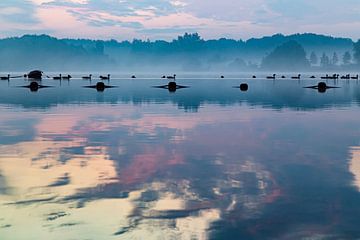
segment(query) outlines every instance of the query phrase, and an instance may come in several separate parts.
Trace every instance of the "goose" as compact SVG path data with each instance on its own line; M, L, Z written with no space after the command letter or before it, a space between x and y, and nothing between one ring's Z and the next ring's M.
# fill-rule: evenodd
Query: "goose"
M1 80L10 80L10 74L9 74L6 76L0 77Z
M62 79L62 75L60 73L59 76L57 76L53 77L53 80L61 80Z
M102 80L110 80L110 74L106 75L108 76L102 76L102 75L98 77Z
M358 80L359 79L359 75L357 75L350 78L353 79Z
M276 74L271 75L273 76L268 76L265 78L270 79L276 79Z
M131 76L132 79L136 79L136 76L134 75Z
M287 77L283 75L283 76L280 77L283 79L285 79Z
M219 77L222 79L226 78L222 75Z
M251 77L254 79L258 78L254 75Z
M350 79L350 74L346 74L348 75L341 76L341 79Z
M165 79L166 79L166 76L164 75L160 78Z
M315 79L316 77L314 75L309 78L311 79Z
M298 76L293 76L292 79L300 79L301 78L301 74L298 74Z
M167 79L172 80L176 80L176 74L172 75L174 76L167 76Z
M70 75L66 75L68 76L64 76L61 78L65 80L69 80L73 77Z
M91 80L92 78L92 74L88 75L90 76L83 76L82 79L87 80Z

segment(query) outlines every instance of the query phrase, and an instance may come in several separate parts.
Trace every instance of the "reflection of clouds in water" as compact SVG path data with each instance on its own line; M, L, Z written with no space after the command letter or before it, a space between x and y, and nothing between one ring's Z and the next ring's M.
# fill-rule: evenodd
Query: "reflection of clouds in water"
M354 175L354 184L358 189L360 192L360 147L354 147L350 148L350 163L349 168L350 172Z
M211 224L234 211L243 210L243 217L251 217L256 215L267 201L266 196L270 195L269 174L261 165L241 160L228 166L224 154L203 166L217 162L208 186L196 185L192 181L195 176L177 172L176 166L182 166L186 172L191 167L198 171L197 163L186 160L189 154L202 155L198 152L184 152L182 144L191 130L195 131L197 127L205 124L235 122L250 122L251 118L258 115L260 111L252 110L252 115L247 115L243 112L234 114L231 120L224 114L214 114L214 109L205 110L200 114L157 114L145 113L140 116L134 114L136 108L103 106L102 108L94 107L84 107L77 113L70 107L54 108L49 114L39 115L39 122L34 126L37 134L32 141L26 141L0 147L0 168L12 192L0 197L0 211L12 230L0 230L0 235L7 237L16 229L19 239L25 239L29 232L38 239L50 236L57 238L62 237L67 239L80 234L98 239L107 239L113 234L125 238L148 235L148 239L155 239L159 237L185 239L207 239ZM118 129L122 129L121 135L115 137L126 142L108 144L105 138L113 134ZM137 141L140 136L162 136L162 141ZM155 192L154 197L143 202L144 193ZM169 179L165 184L156 183L159 173L164 174L160 180ZM112 147L116 150L119 159L114 159L111 155ZM93 132L102 134L100 140L93 136ZM138 147L132 150L131 146L135 143ZM198 181L206 181L203 175ZM167 147L163 142L172 142ZM202 187L211 189L202 192ZM165 111L168 106L164 105Z

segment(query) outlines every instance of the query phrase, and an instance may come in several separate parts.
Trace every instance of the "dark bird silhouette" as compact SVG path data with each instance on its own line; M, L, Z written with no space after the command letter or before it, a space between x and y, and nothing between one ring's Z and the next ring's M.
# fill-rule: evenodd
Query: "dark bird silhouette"
M92 78L92 74L89 74L89 76L83 76L82 79L85 80L91 80Z
M110 80L110 74L106 75L108 76L102 76L102 75L98 77L102 80Z
M276 74L271 75L273 76L268 76L265 78L270 79L276 79Z
M219 77L222 79L226 78L222 75Z
M351 79L358 80L359 79L359 75L355 75L357 76L352 76Z
M346 74L348 75L341 76L341 79L350 79L350 74Z
M53 80L61 80L62 79L62 75L60 73L59 76L57 76L53 77Z
M136 76L134 75L131 76L132 79L136 79Z
M174 76L167 76L167 79L172 80L174 80L175 82L176 78L176 74L172 75Z
M314 79L316 78L316 77L314 75L309 78Z
M0 80L10 80L10 74L6 75L8 76L4 76L0 77Z
M298 76L294 76L290 78L294 79L301 79L301 74L298 74Z
M285 79L287 77L283 75L283 76L280 77L283 79Z
M62 76L62 79L65 80L69 80L73 77L70 75L66 75L68 76Z
M258 78L254 75L251 77L254 79Z

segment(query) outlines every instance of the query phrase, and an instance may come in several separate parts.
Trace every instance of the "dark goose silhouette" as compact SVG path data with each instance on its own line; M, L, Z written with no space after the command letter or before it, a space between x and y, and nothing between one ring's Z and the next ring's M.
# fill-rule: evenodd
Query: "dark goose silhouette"
M10 74L6 75L8 76L4 76L0 77L0 80L10 80Z
M341 79L350 79L350 74L346 74L348 75L341 76Z
M62 75L60 73L59 76L57 76L53 77L53 80L61 80L62 79Z
M102 75L98 77L102 80L110 80L110 74L106 75L108 76L102 76Z
M301 74L299 74L296 76L290 77L293 79L301 79Z
M174 80L175 82L176 78L176 74L172 75L174 76L167 76L167 79L172 80Z
M351 77L351 79L358 80L359 79L359 75L358 75Z
M131 76L132 79L136 79L136 76L134 75Z
M62 79L65 80L69 80L73 77L70 75L66 75L68 76L62 76Z
M270 79L276 79L276 74L271 75L273 76L268 76L265 78Z
M82 79L87 80L91 80L92 78L92 74L89 74L89 76L83 76Z

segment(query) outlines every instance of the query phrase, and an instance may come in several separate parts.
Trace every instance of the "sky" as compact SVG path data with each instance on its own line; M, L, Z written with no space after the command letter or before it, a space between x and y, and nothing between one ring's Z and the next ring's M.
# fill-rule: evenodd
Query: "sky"
M357 40L360 36L360 0L220 0L82 0L0 0L0 37L19 36L26 34L47 34L57 37L129 40L134 38L143 39L172 39L187 32L191 33L198 32L204 39L211 39L224 37L238 39L246 39L279 33L288 34L309 32L350 38Z

